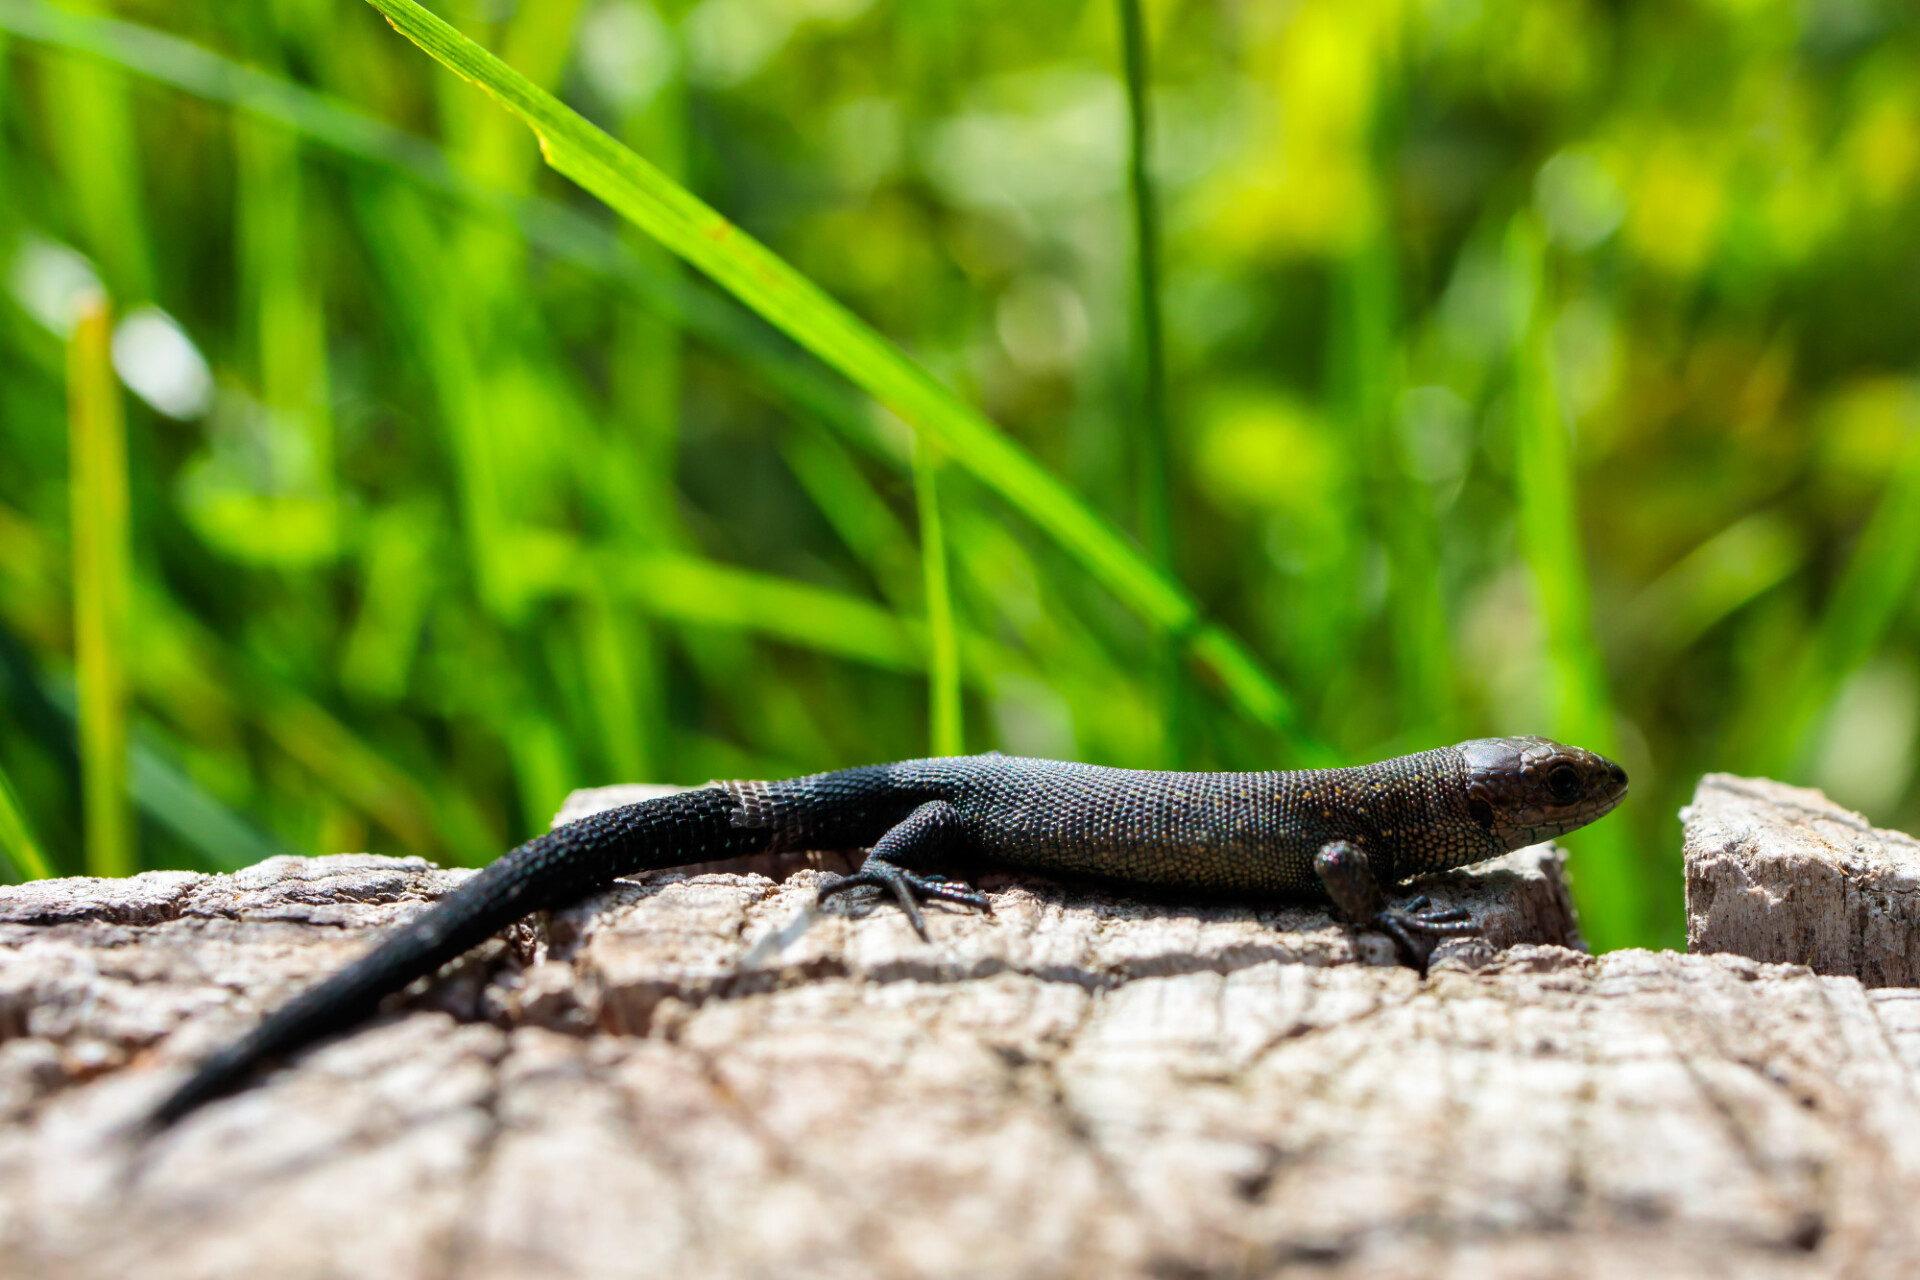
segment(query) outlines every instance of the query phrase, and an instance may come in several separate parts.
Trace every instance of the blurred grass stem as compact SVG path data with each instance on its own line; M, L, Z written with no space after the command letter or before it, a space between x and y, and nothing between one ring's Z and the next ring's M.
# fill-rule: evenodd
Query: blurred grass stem
M1431 493L1409 473L1404 450L1394 429L1394 391L1404 383L1403 354L1396 333L1397 283L1391 242L1377 229L1346 256L1336 281L1331 381L1347 422L1357 473L1365 479L1367 514L1380 534L1388 558L1389 580L1384 609L1394 672L1394 708L1400 731L1411 740L1448 740L1454 733L1454 673L1438 570L1438 530Z
M1150 168L1152 134L1147 41L1140 0L1117 0L1122 31L1128 106L1128 183L1131 201L1138 336L1138 369L1140 402L1135 416L1138 427L1137 471L1139 524L1142 541L1152 562L1163 567L1171 565L1172 553L1169 472L1169 438L1157 199Z
M1549 331L1544 238L1531 213L1521 213L1509 226L1505 248L1516 317L1512 397L1518 534L1530 570L1545 633L1550 680L1551 734L1607 755L1616 754L1612 704L1601 656L1593 637L1588 577L1579 532L1571 433L1560 396ZM1597 951L1628 945L1643 933L1642 879L1636 872L1623 824L1598 823L1570 841L1579 852L1574 882L1583 931Z
M83 786L85 864L89 875L130 876L135 868L128 800L127 654L130 589L129 503L124 418L111 356L112 324L107 299L96 294L86 301L68 346L68 404L76 683L79 701L79 740Z
M53 143L53 155L71 199L85 250L103 269L109 289L124 301L142 301L153 294L153 270L141 204L138 156L127 85L117 70L88 60L68 57L52 59L43 87L47 96L46 118ZM99 0L74 0L71 8L85 10L105 7Z
M916 441L913 462L916 506L918 510L929 647L930 739L932 755L941 756L964 754L959 648L954 617L943 526L939 510L937 476L940 463L934 447L924 436Z
M1902 608L1910 608L1916 580L1920 578L1920 433L1911 434L1822 611L1812 637L1782 689L1776 688L1771 697L1756 697L1747 705L1770 714L1771 723L1750 737L1761 771L1804 778L1809 771L1823 716L1846 681L1879 651Z
M1137 325L1137 391L1135 464L1139 534L1150 561L1171 574L1173 566L1169 422L1161 279L1161 251L1157 194L1151 172L1152 132L1148 38L1141 0L1116 0L1121 29L1128 108L1128 185L1131 198ZM1163 644L1157 658L1166 723L1166 763L1177 768L1185 757L1190 728L1183 675L1176 646Z

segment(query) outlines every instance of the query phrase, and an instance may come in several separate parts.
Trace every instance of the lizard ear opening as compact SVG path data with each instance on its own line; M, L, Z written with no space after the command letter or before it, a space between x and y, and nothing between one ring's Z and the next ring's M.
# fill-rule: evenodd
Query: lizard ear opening
M1483 798L1476 796L1469 800L1468 807L1470 815L1489 835L1493 834L1495 818L1492 806Z

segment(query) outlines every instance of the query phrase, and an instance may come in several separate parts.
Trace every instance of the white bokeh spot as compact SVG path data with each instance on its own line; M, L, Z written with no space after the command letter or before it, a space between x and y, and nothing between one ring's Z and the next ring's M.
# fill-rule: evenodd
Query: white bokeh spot
M70 336L83 313L105 296L101 281L88 259L74 249L47 238L29 233L23 237L9 265L8 288L27 314L63 339Z
M198 349L173 318L157 307L143 306L128 313L115 329L112 342L113 366L127 387L154 409L176 419L193 419L205 414L213 401L214 383L210 368Z

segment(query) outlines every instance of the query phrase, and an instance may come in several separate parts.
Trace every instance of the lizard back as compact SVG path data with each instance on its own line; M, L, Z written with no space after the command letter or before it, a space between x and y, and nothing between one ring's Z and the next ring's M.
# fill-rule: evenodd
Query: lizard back
M1163 772L1004 756L917 759L887 766L898 794L947 800L959 812L971 854L1009 869L1061 873L1127 883L1222 891L1295 892L1316 889L1312 858L1328 840L1347 839L1363 845L1383 864L1383 878L1398 879L1495 857L1504 850L1471 816L1465 803L1464 764L1456 748L1443 748L1361 767L1293 772Z

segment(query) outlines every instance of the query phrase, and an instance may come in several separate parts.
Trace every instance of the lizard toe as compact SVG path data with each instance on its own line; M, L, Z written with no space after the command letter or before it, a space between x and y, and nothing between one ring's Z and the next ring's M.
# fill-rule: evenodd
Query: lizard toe
M817 892L818 900L858 887L874 887L889 892L923 940L929 940L920 904L924 902L945 902L990 912L991 908L986 896L944 876L911 872L891 864L871 859L856 873L834 878L821 886Z

